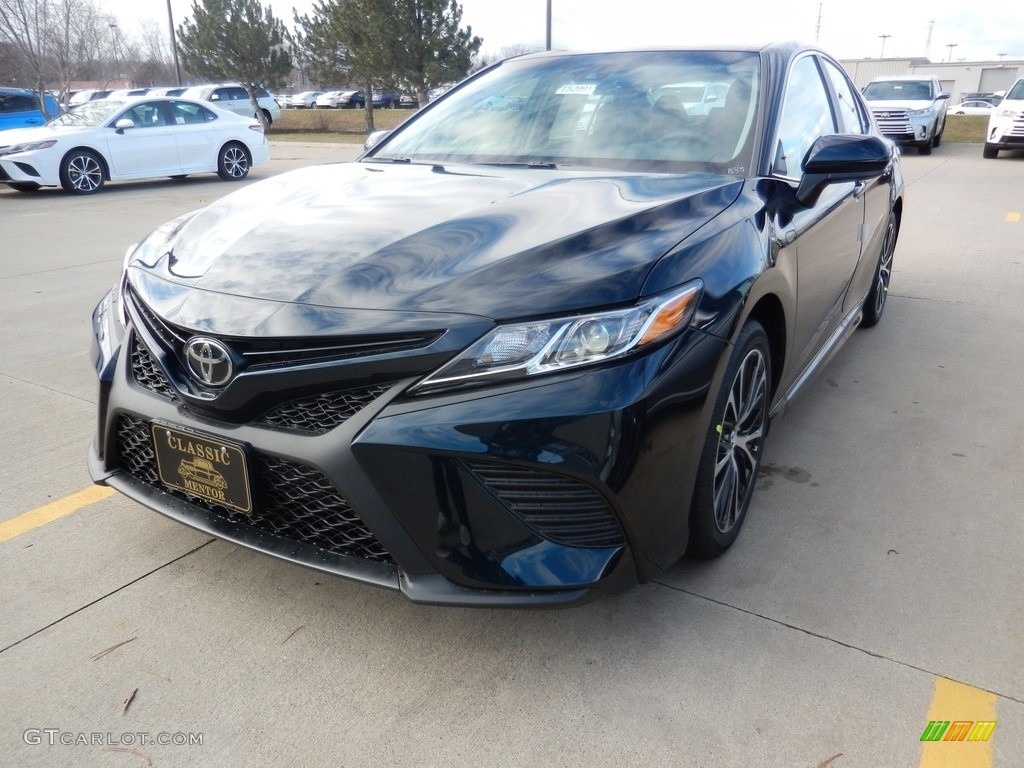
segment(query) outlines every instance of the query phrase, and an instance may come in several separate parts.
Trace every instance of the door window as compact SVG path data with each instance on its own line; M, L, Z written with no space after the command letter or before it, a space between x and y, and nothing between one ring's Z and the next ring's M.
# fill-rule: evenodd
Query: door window
M812 56L804 56L795 62L790 72L785 94L773 169L773 173L793 179L801 175L804 158L815 140L821 136L836 133L836 126L829 97L815 60Z

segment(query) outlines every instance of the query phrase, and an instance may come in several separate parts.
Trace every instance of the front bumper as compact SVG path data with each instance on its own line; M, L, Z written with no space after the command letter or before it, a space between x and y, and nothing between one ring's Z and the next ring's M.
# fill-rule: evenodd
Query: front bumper
M404 393L415 377L391 382L366 394L343 422L315 433L247 417L242 423L201 412L176 395L158 354L147 354L145 334L121 328L107 301L94 313L94 361L100 380L98 435L89 453L89 471L96 482L107 484L148 507L199 530L291 562L374 585L398 589L414 602L480 606L542 606L579 604L602 594L618 593L668 567L684 551L693 478L706 431L705 396L725 346L719 338L695 330L643 356L607 366L526 382L411 398ZM245 446L250 456L255 511L245 515L164 486L155 470L149 425L154 421Z
M986 138L986 146L1001 149L1024 149L1024 109L1009 115L990 116L988 131Z
M880 131L887 138L900 144L926 144L932 141L938 125L938 117L933 113L923 116L914 116L909 114L907 110L897 109L881 110L875 109L873 114Z

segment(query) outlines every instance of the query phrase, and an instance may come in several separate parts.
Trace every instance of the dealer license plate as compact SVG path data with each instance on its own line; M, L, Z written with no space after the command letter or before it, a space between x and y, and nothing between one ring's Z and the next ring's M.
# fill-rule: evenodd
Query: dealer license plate
M242 445L211 436L181 429L155 422L150 426L160 479L166 487L184 491L204 499L244 513L252 512L252 504L246 450Z

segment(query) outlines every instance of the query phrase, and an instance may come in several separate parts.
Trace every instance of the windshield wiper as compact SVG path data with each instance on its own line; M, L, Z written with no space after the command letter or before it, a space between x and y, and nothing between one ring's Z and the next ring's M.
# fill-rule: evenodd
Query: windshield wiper
M554 169L558 169L558 164L548 161L521 161L519 162L489 162L480 163L478 164L486 166L503 167L537 168Z

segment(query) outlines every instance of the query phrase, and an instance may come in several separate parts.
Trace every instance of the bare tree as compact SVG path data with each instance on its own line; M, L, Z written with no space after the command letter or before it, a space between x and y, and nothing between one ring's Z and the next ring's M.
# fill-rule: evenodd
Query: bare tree
M92 0L0 0L0 41L24 77L31 82L38 93L43 114L49 117L45 95L47 86L55 85L66 92L72 80L87 63L101 57L105 50L106 32L111 20L102 14Z

